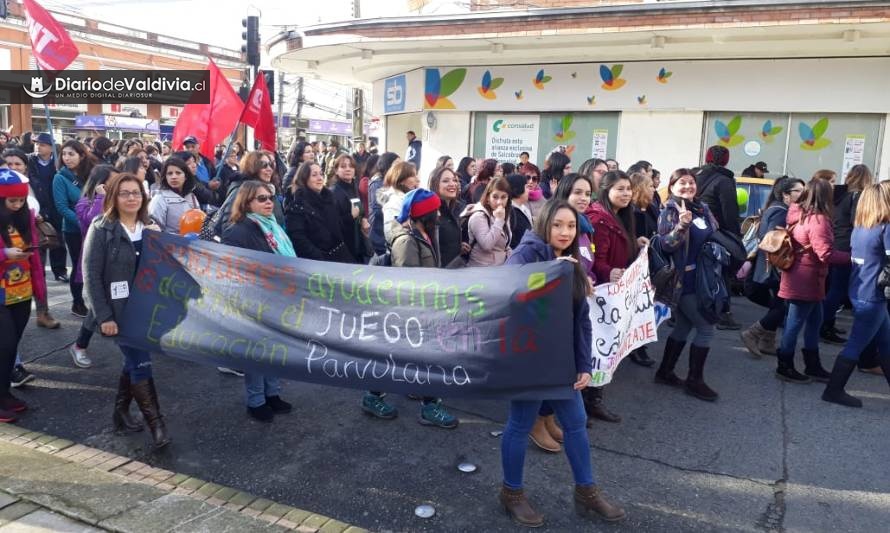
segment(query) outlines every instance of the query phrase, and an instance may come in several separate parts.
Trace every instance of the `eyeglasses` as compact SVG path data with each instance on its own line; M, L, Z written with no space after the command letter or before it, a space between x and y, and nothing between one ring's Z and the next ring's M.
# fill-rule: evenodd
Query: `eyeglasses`
M119 191L116 196L121 199L136 198L142 198L142 191Z
M268 195L258 195L254 197L254 201L255 200L260 203L264 203L272 201L273 197L274 196Z
M272 167L271 163L265 161L261 163L261 168L264 169L270 168Z

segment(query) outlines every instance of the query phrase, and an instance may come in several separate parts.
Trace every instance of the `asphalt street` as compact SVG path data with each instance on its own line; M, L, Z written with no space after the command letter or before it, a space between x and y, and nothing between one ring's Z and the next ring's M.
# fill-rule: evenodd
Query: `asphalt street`
M161 405L174 441L163 453L150 453L147 433L122 438L111 431L111 408L122 358L112 341L96 337L90 347L93 368L76 369L66 349L76 336L79 319L71 315L67 286L48 281L52 307L63 328L49 332L29 323L21 349L28 368L40 378L18 392L33 407L19 423L27 427L320 513L375 531L516 531L495 499L501 480L499 436L506 418L506 404L492 401L446 401L461 420L460 428L450 431L418 425L419 404L406 398L389 396L401 413L394 422L370 419L360 411L361 391L286 382L283 397L295 404L295 411L267 425L250 420L244 410L242 381L209 367L161 356L153 358ZM606 393L608 405L625 418L621 424L596 423L590 431L593 459L604 493L627 508L628 520L616 525L582 520L571 511L571 474L564 457L529 449L526 462L526 491L547 520L545 531L800 531L863 532L886 531L890 520L890 390L883 378L855 372L848 390L866 403L860 411L821 402L822 385L789 385L774 378L774 358L755 360L742 348L737 332L719 332L705 373L708 383L722 395L717 403L707 403L652 382L653 371L625 361ZM739 297L734 302L736 318L747 326L762 311ZM415 506L429 502L437 509L431 520L414 517ZM822 344L824 365L830 367L839 347ZM466 460L479 466L474 474L461 473L456 466ZM662 342L650 347L650 354L660 360ZM843 316L838 325L849 329L849 316ZM685 375L685 355L677 374Z

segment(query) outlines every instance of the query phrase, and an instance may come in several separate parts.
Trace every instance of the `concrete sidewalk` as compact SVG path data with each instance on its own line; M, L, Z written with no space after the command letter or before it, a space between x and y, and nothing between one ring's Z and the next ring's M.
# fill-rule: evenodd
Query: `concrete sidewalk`
M112 531L125 533L170 532L268 532L294 530L309 533L360 533L364 530L327 517L277 503L199 479L152 467L137 461L9 424L0 424L0 532L22 532L45 531L76 532Z

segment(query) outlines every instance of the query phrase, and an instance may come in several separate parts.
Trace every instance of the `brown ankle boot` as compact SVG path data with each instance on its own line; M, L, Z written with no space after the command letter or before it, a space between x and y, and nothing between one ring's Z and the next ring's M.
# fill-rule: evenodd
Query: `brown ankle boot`
M554 440L550 433L549 433L545 424L545 417L538 416L529 434L529 437L536 446L545 451L552 453L558 453L562 450L560 444Z
M543 516L534 509L528 501L522 489L515 490L502 486L499 496L499 501L507 513L517 524L529 527L540 527L544 524Z
M129 407L133 397L130 388L130 379L128 373L123 373L120 375L113 415L113 421L116 432L138 432L143 430L143 426L132 418L129 411Z
M574 494L575 506L579 515L586 517L594 514L607 521L611 522L623 520L626 516L625 511L621 508L608 502L602 495L597 486L584 486L576 485Z
M593 418L612 423L620 423L622 419L619 415L613 413L607 409L604 402L603 387L587 387L582 393L586 413L589 418Z
M170 443L170 439L165 426L162 415L160 414L156 391L154 386L153 379L147 379L135 384L131 384L130 388L133 396L151 432L155 447L160 448Z
M48 310L46 311L38 311L37 316L36 322L38 327L49 329L55 329L60 327L60 323L51 316Z
M561 443L564 441L564 437L563 432L557 424L555 419L555 415L551 415L544 417L544 424L547 431L554 441Z

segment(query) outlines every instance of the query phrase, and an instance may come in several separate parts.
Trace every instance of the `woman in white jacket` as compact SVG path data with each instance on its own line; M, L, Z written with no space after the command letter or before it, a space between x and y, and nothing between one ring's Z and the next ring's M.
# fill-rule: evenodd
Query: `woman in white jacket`
M383 188L379 190L377 200L382 205L384 238L389 246L391 244L395 229L400 225L396 219L401 213L405 195L419 186L419 181L416 168L412 162L400 161L392 165L386 174Z
M200 209L200 204L193 192L196 186L196 179L186 163L181 159L174 157L170 157L165 162L162 168L160 186L152 198L149 205L149 216L155 221L162 231L173 234L179 234L180 226L180 219L184 213L192 209Z

